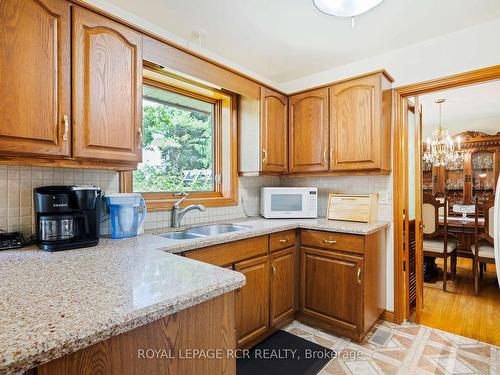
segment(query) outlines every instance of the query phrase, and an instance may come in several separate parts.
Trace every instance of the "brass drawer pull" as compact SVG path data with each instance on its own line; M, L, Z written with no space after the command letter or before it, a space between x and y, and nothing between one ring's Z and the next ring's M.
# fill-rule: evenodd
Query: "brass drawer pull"
M335 240L330 240L324 239L323 242L327 244L335 244L338 242Z
M280 243L284 243L288 242L288 239L280 239L279 241Z
M362 268L358 267L357 272L357 280L358 284L361 284L361 269Z
M63 121L64 129L62 139L65 142L69 141L68 140L69 124L68 115L64 115L63 117Z

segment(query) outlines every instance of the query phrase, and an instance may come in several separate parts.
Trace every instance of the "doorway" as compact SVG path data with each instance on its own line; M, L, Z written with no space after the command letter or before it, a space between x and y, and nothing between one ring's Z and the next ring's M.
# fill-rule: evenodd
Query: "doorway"
M428 181L424 181L422 155L424 151L422 137L422 113L421 98L432 93L500 79L500 66L488 68L395 89L393 98L394 130L394 244L394 272L395 300L394 319L397 324L408 320L449 331L468 323L457 320L452 323L446 317L447 309L453 309L460 304L471 304L463 299L453 299L447 306L438 304L442 303L424 289L423 270L424 256L422 247L423 237L422 206L424 189L429 190ZM442 323L448 323L440 325L430 318L425 308L425 297L435 306L440 306ZM487 295L475 299L475 305L483 299L490 298L487 291ZM463 267L468 262L459 258L458 267ZM443 267L442 262L438 262L438 266ZM462 330L453 333L463 334ZM449 258L448 268L452 264ZM453 290L456 298L457 290Z

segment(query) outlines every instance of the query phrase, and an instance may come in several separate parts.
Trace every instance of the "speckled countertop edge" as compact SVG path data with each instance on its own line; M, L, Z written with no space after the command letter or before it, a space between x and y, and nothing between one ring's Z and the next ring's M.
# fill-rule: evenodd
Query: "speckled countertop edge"
M33 367L71 353L133 329L175 313L211 299L240 287L245 283L244 276L228 270L236 275L223 281L215 282L204 288L158 302L144 308L135 310L131 313L114 318L102 324L99 330L75 337L69 334L55 345L45 348L32 348L16 356L0 358L0 374L10 374ZM379 222L371 224L329 221L324 219L285 220L269 220L258 218L249 218L229 221L235 224L241 224L251 226L251 228L236 232L204 237L191 240L172 240L157 236L144 235L145 238L154 237L159 240L154 251L161 251L174 254L205 247L273 233L288 230L299 228L363 235L367 235L389 227L389 222ZM116 251L126 248L126 242L115 242L103 240L104 243L112 244ZM190 262L196 261L186 260Z
M37 264L41 261L50 263L53 269L76 259L83 262L88 259L95 261L105 254L114 254L126 264L135 263L135 259L145 257L144 264L152 264L158 262L171 265L168 271L175 271L179 265L182 270L172 279L176 281L183 280L183 271L195 273L206 272L207 277L196 277L197 281L192 285L187 281L188 285L184 288L179 288L174 284L171 293L166 293L167 298L152 296L153 303L145 302L142 307L123 308L112 301L103 307L108 311L102 311L102 319L95 322L89 322L86 312L85 306L68 310L63 306L63 311L73 316L69 323L55 316L52 307L53 301L46 301L47 307L41 306L29 301L30 297L36 302L36 293L13 293L18 296L12 301L12 293L3 293L0 297L0 305L8 310L2 310L0 337L2 338L0 358L0 375L14 374L20 371L29 369L131 330L199 304L245 285L245 277L240 273L160 251L161 246L167 241L163 238L146 234L135 239L117 240L103 239L98 247L54 253L46 253L33 247L0 253L0 268ZM26 304L9 310L8 302L23 301L28 298L30 331L26 332L26 318L18 315L26 312ZM22 272L9 275L14 284L17 276L23 288L26 280ZM54 301L59 298L62 292L54 290ZM30 287L38 282L28 277ZM56 333L48 330L51 325L56 327ZM3 287L13 286L6 281ZM57 273L64 276L65 269ZM45 310L48 316L45 323ZM91 295L98 292L90 290ZM127 273L128 269L123 269L123 273ZM169 280L166 274L163 278ZM90 281L88 286L93 287Z
M167 300L142 310L138 310L133 314L124 318L123 321L110 321L108 326L97 332L88 336L62 342L58 346L54 346L49 349L22 358L14 362L4 364L0 362L0 375L15 374L16 372L32 368L59 358L65 355L70 354L118 335L132 330L209 300L236 289L244 285L246 280L242 277L240 281L234 281L214 285L207 291L198 295L193 294L188 298L173 304Z
M390 226L390 222L381 221L369 224L365 223L350 222L327 220L323 218L317 219L264 219L255 217L251 217L247 219L239 220L224 221L224 223L238 224L250 226L252 228L244 229L239 231L191 239L177 240L169 239L170 244L163 246L161 250L176 254L205 247L217 245L268 234L295 229L308 229L350 234L359 235L368 235L387 228ZM189 229L188 227L173 230L172 228L155 230L153 233L157 235L167 232Z

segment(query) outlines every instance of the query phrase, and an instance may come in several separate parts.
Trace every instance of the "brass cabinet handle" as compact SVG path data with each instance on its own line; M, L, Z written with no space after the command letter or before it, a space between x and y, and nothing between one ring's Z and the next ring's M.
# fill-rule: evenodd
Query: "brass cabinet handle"
M288 242L288 239L280 239L279 241L280 243L284 243Z
M66 115L63 115L63 121L64 129L62 139L65 142L69 141L68 140L69 124L68 115L64 114Z
M329 244L335 244L338 242L335 240L330 240L324 239L323 242Z
M361 267L358 267L357 272L357 280L358 284L361 284L362 280L361 279Z
M262 160L265 164L267 161L267 153L266 149L263 148L262 150L263 158Z
M323 155L324 162L326 165L327 161L327 151L325 148Z
M141 148L142 146L143 137L142 130L140 127L137 131L138 139L138 145L137 143L138 148Z
M274 264L271 265L272 269L272 275L273 277L276 276L276 268Z

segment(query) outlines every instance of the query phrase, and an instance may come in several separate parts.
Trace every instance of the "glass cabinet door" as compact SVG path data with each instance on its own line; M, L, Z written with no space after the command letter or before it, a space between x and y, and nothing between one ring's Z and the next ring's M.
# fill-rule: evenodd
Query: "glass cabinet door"
M494 195L495 179L494 170L495 160L494 155L495 155L494 151L482 150L484 151L479 151L472 154L472 194L473 198L478 197L480 204Z
M444 183L445 181L445 192L447 195L449 203L449 215L456 215L453 211L453 205L457 203L464 203L464 160L462 159L453 163L449 163L445 168L444 173L445 171Z
M429 162L425 162L425 160L422 164L422 169L423 179L422 184L423 192L432 194L435 189L434 190L433 175L433 171L432 164Z

